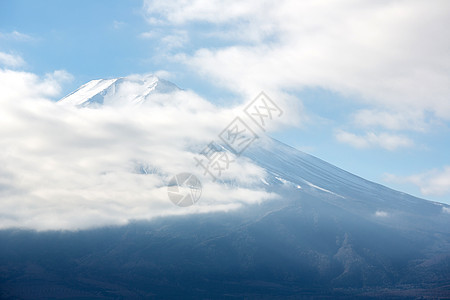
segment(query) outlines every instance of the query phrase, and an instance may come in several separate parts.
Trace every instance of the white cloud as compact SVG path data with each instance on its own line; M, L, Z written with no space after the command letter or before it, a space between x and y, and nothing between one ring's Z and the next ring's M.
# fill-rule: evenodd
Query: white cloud
M354 121L355 125L367 128L378 127L395 131L407 130L425 132L429 128L430 124L425 119L424 113L420 111L406 111L398 112L382 111L375 109L365 109L357 111L354 115Z
M0 33L0 39L4 39L20 41L31 41L35 39L29 35L16 31L11 31L13 32L5 33Z
M170 80L174 78L175 78L175 74L170 72L166 70L159 70L154 72L154 75L158 76L160 78L164 78L166 80Z
M177 31L170 35L167 35L162 38L161 41L166 48L169 49L179 48L185 45L189 40L187 33L184 31Z
M139 34L139 38L140 37L144 39L152 39L158 36L159 34L157 32L153 31L146 31L148 32L143 32Z
M117 30L123 28L126 24L126 22L114 20L113 23L114 30L115 29Z
M183 47L189 42L189 36L185 30L177 30L163 31L156 29L152 29L151 31L143 32L138 35L142 39L147 39L154 40L158 41L159 45L160 51L164 52L164 56L166 51Z
M45 75L45 78L41 78L35 74L27 72L4 69L0 69L0 86L1 96L0 103L19 102L28 99L40 99L57 96L61 91L61 84L72 79L72 75L63 70L58 70Z
M450 2L444 0L436 1L433 5L421 0L383 1L297 1L293 0L269 1L210 1L196 0L187 2L182 0L173 1L147 0L144 7L151 22L182 27L191 23L211 23L212 27L204 26L191 34L210 35L218 31L223 31L219 38L226 37L223 46L206 47L199 49L192 55L178 55L177 58L216 83L250 96L260 90L299 90L307 86L320 87L347 95L351 95L363 102L385 110L401 112L405 109L416 111L430 111L440 118L450 120L450 54L448 50L450 43L446 30L450 25ZM395 128L404 125L390 124Z
M166 21L177 24L182 24L189 21L205 21L213 23L224 23L240 19L258 11L263 5L258 5L258 1L223 1L217 0L207 1L203 0L185 1L172 1L157 0L153 1L144 1L144 8L150 16L149 21L154 21L153 15L158 15L164 17L159 21Z
M447 166L440 170L435 169L419 174L404 177L388 174L385 176L385 180L389 182L402 183L411 183L415 185L420 188L421 193L424 195L441 196L450 194L450 166Z
M414 145L413 141L406 137L400 135L396 135L387 133L379 133L379 134L372 132L367 133L364 135L358 135L342 130L338 130L335 134L336 139L340 142L348 144L356 148L367 148L380 147L391 151L395 150L399 148L410 147Z
M375 214L376 217L381 217L383 218L388 216L389 214L387 212L383 211L376 211Z
M25 62L21 56L0 52L0 66L2 65L8 67L14 67L12 68L19 67L25 65Z
M182 91L167 95L154 95L148 106L132 107L105 107L101 109L80 109L59 105L46 99L57 95L60 90L59 81L71 78L64 72L56 72L42 78L30 73L4 70L0 73L0 88L2 92L0 104L0 189L0 228L20 227L40 230L55 229L78 229L115 224L123 224L134 219L150 219L156 216L225 211L237 208L248 203L256 203L276 196L266 193L260 186L264 171L243 158L223 173L222 180L237 182L239 186L231 186L215 183L197 166L194 158L228 123L234 117L235 109L220 110L191 92ZM168 198L166 185L172 176L181 172L193 172L202 181L203 193L201 200L195 206L184 208L175 207ZM141 91L139 86L127 84L117 90L117 97L132 96ZM148 174L141 174L137 171L144 167Z

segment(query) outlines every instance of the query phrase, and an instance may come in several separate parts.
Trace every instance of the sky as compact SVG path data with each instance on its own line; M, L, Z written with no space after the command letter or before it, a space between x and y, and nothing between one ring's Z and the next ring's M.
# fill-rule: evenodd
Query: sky
M153 73L176 84L190 93L190 97L211 103L229 117L227 110L252 100L261 91L265 91L272 99L284 105L284 121L268 135L364 178L419 197L450 204L450 39L448 33L450 26L450 2L446 1L387 1L293 1L182 0L168 1L18 1L0 0L0 96L7 107L3 109L5 138L19 135L7 121L7 112L21 110L20 101L58 100L90 80ZM97 125L91 116L80 116L86 124ZM23 115L36 117L38 109Z

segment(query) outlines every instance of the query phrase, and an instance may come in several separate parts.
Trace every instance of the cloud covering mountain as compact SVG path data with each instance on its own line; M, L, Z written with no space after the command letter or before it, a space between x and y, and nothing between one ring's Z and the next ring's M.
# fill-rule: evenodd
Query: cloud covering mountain
M166 185L173 175L186 171L201 174L203 169L196 167L194 158L232 119L238 110L218 108L191 92L181 90L174 85L151 75L136 75L125 78L103 81L104 87L94 91L91 96L86 96L85 86L57 104L44 98L57 92L59 86L54 76L66 78L65 72L57 72L41 80L31 74L6 70L4 77L16 76L22 78L22 94L5 93L1 100L0 146L3 150L0 156L2 166L0 176L1 190L0 228L20 227L42 230L51 229L80 229L105 225L124 224L133 219L149 219L156 216L233 210L246 203L252 203L275 197L259 187L265 171L242 157L238 164L233 164L221 179L236 182L235 186L223 185L205 177L202 201L198 205L183 209L174 206L168 199ZM82 108L67 102L75 96L85 100L105 98L105 105ZM98 81L91 81L87 86L96 85ZM164 89L160 90L163 85L171 89Z

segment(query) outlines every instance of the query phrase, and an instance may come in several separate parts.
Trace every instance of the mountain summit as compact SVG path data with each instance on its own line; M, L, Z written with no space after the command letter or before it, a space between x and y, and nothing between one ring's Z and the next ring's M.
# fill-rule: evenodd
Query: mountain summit
M58 101L59 104L81 107L97 107L101 106L135 104L144 103L150 95L161 93L168 93L180 90L175 84L160 78L155 75L149 74L150 75L139 76L135 75L112 79L101 79L93 80L83 85L75 91Z

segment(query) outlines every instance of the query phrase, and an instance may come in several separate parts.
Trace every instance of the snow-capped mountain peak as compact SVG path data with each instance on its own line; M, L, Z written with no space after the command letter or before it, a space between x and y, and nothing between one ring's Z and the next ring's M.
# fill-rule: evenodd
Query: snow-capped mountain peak
M151 95L169 93L180 90L175 84L160 78L152 74L146 75L134 75L112 79L101 79L93 80L83 85L75 91L58 101L58 104L63 105L82 107L98 107L104 105L120 105L137 104L145 102Z

